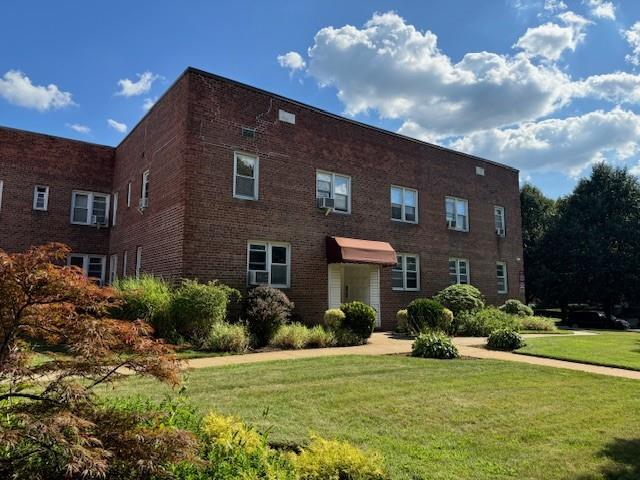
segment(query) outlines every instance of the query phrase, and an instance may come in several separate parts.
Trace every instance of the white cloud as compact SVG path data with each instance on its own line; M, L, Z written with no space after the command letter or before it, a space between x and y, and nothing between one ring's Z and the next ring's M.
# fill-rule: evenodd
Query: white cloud
M15 70L8 70L0 80L0 96L12 104L23 107L44 111L51 109L63 108L74 104L71 93L62 91L55 84L49 84L48 86L34 85L29 78L22 72Z
M153 97L155 98L145 98L143 102L143 106L142 107L144 111L147 111L151 109L155 104L157 100L157 97Z
M630 29L622 32L624 37L632 49L632 53L627 55L625 58L628 62L636 66L640 65L640 20L639 22L634 23Z
M361 28L348 25L340 28L328 27L322 29L316 34L314 44L309 50L309 73L322 86L335 86L349 116L376 110L382 118L404 119L403 133L418 128L422 135L441 136L464 134L480 129L505 126L547 115L568 102L570 92L568 76L553 65L536 65L524 54L509 56L486 52L468 53L456 64L438 49L436 35L429 31L420 32L395 13L376 14Z
M579 116L545 120L535 123L526 123L517 127L502 130L496 129L476 132L452 143L453 148L509 164L526 171L560 171L573 176L579 175L591 163L603 160L617 161L629 159L637 153L638 149L637 141L640 136L640 115L616 107L609 112L598 110Z
M79 124L68 124L67 122L66 126L79 133L84 134L89 134L92 130L87 126Z
M149 71L145 71L143 74L137 74L138 79L137 81L133 81L127 78L125 79L120 79L118 82L120 89L116 94L117 95L129 97L134 96L141 95L149 92L152 86L153 82L159 78L159 75L154 74Z
M618 104L633 103L640 103L640 75L617 71L612 73L592 76L582 81L573 83L574 96L579 97L588 97L595 98Z
M590 22L586 19L570 11L558 14L558 18L562 21L563 25L551 22L528 29L523 36L519 38L514 47L522 49L526 54L532 57L541 57L550 60L555 61L559 59L565 50L575 51L578 44L584 41L585 36L584 29Z
M306 63L300 54L294 51L287 52L289 53L277 56L277 60L281 67L286 68L293 72L304 69L306 67Z
M588 0L587 4L590 9L590 14L595 17L604 19L615 20L615 8L614 4L610 1L600 0Z
M123 123L118 122L112 119L108 119L107 122L110 127L121 133L125 133L127 129L127 125Z
M565 10L568 8L565 2L561 0L545 0L544 5L543 7L545 11L547 11L551 13L556 13L560 11Z

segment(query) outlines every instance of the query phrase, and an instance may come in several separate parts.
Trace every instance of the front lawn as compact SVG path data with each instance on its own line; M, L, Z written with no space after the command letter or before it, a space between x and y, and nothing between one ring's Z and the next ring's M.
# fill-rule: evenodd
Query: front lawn
M527 346L517 351L517 353L578 362L637 370L640 370L640 334L633 332L600 332L596 335L588 336L571 336L556 338L527 338Z
M345 356L250 364L187 371L187 392L193 402L204 411L211 409L227 414L235 414L269 432L269 439L278 443L302 443L313 433L349 440L366 449L377 450L383 455L394 479L547 479L566 478L579 479L634 478L640 472L637 451L640 440L640 399L637 381L515 363L484 360L429 360L400 356ZM146 393L159 400L170 390L157 383L136 377L125 379L110 395Z

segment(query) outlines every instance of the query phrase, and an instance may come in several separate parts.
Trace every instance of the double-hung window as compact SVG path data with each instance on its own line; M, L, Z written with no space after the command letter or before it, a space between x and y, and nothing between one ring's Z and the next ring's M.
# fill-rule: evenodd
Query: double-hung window
M72 191L71 224L88 225L108 225L109 207L109 195L95 192L77 191Z
M496 234L499 236L504 237L506 233L505 218L505 211L504 207L498 206L494 206L494 218Z
M449 258L449 275L451 284L470 284L469 267L469 263L467 259L453 258Z
M149 204L150 176L149 170L145 171L142 175L141 190L141 197L139 207L143 208L147 208Z
M142 246L138 246L136 249L135 266L135 278L139 278L141 273L142 259Z
M70 254L68 258L68 265L79 267L89 279L93 280L102 285L104 283L105 275L105 261L106 257L103 255L75 254Z
M118 258L117 254L113 254L110 256L109 277L109 284L113 285L113 284L117 278L117 272Z
M417 223L418 221L417 206L418 194L417 190L403 187L391 186L390 192L391 210L391 219L401 221L412 223Z
M290 245L286 243L267 242L259 241L252 241L248 243L248 262L247 273L249 285L267 284L279 288L288 288L290 285Z
M113 195L113 205L112 210L113 208L112 217L112 226L116 225L117 212L118 206L118 192L114 192Z
M333 210L339 212L346 213L350 213L351 209L351 178L347 176L328 172L318 171L316 174L316 198L330 198L334 199L334 205Z
M44 211L48 211L48 205L49 187L47 186L37 185L34 187L33 202L33 210Z
M417 255L409 254L397 254L397 264L392 269L392 286L393 290L411 290L415 291L419 290L419 270L419 258Z
M2 206L3 188L3 180L0 180L0 211L2 210Z
M256 156L235 152L234 155L234 173L233 196L236 198L252 200L257 200L259 191L258 186L259 164L259 160Z
M468 203L466 199L462 199L448 196L445 200L446 222L449 229L460 231L468 231L469 229Z
M123 254L122 265L122 277L125 278L126 278L127 274L128 258L128 254L127 250L124 250Z
M507 268L506 263L502 262L496 262L497 286L497 292L500 294L506 294L508 291Z
M128 182L127 189L127 207L128 209L131 205L131 190L132 186L131 182Z

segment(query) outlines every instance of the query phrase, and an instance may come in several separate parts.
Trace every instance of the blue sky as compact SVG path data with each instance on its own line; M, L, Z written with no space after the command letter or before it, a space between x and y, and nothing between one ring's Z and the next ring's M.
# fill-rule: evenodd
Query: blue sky
M640 2L593 0L433 0L428 2L327 0L262 2L157 1L151 2L23 1L5 7L0 22L0 125L42 132L115 146L145 113L144 105L152 103L188 65L245 82L359 120L519 167L522 178L531 181L552 197L568 193L592 162L603 159L640 173L640 74Z

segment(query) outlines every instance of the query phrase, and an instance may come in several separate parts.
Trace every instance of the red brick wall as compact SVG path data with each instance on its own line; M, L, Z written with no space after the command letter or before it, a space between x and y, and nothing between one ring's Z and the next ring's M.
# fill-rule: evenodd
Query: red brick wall
M127 275L135 275L136 247L142 246L142 271L172 279L180 278L183 274L182 254L183 250L183 227L185 215L185 182L188 174L185 170L184 157L187 87L188 77L183 75L165 94L116 149L113 192L118 192L119 202L116 226L111 229L110 254L118 254L118 273L122 273L123 253L127 251ZM142 215L137 209L142 187L142 175L146 169L150 172L149 206ZM127 207L127 187L131 181L131 206Z
M72 190L83 190L110 193L111 188L114 153L114 148L5 128L0 128L0 179L4 183L0 213L0 249L12 252L53 241L65 243L76 253L107 255L109 229L70 224ZM35 185L49 186L48 211L33 211L33 193Z
M518 176L515 170L354 124L252 89L190 70L187 172L194 172L187 179L187 214L185 219L184 274L205 280L217 278L237 288L246 286L247 240L269 240L291 243L291 288L286 291L304 319L309 322L319 321L327 305L327 266L325 254L325 237L334 235L390 242L398 252L417 253L421 258L421 291L401 293L391 291L391 269L383 268L381 277L382 319L384 328L392 328L396 311L418 296L429 296L448 285L448 257L469 258L472 283L480 288L491 303L501 303L506 297L521 297L518 280L522 255ZM333 214L326 216L315 207L315 173L318 168L352 177L352 213L348 215ZM232 197L234 149L259 155L259 201L238 200ZM401 224L390 220L389 189L391 184L419 189L419 225ZM469 200L470 230L467 234L446 229L444 207L446 194L461 197ZM508 263L509 295L497 295L495 261ZM493 210L494 204L506 207L507 237L501 240L495 236ZM276 121L279 107L296 114L296 125ZM242 138L242 126L257 128L257 138L253 140ZM475 165L485 167L485 177L475 175Z

